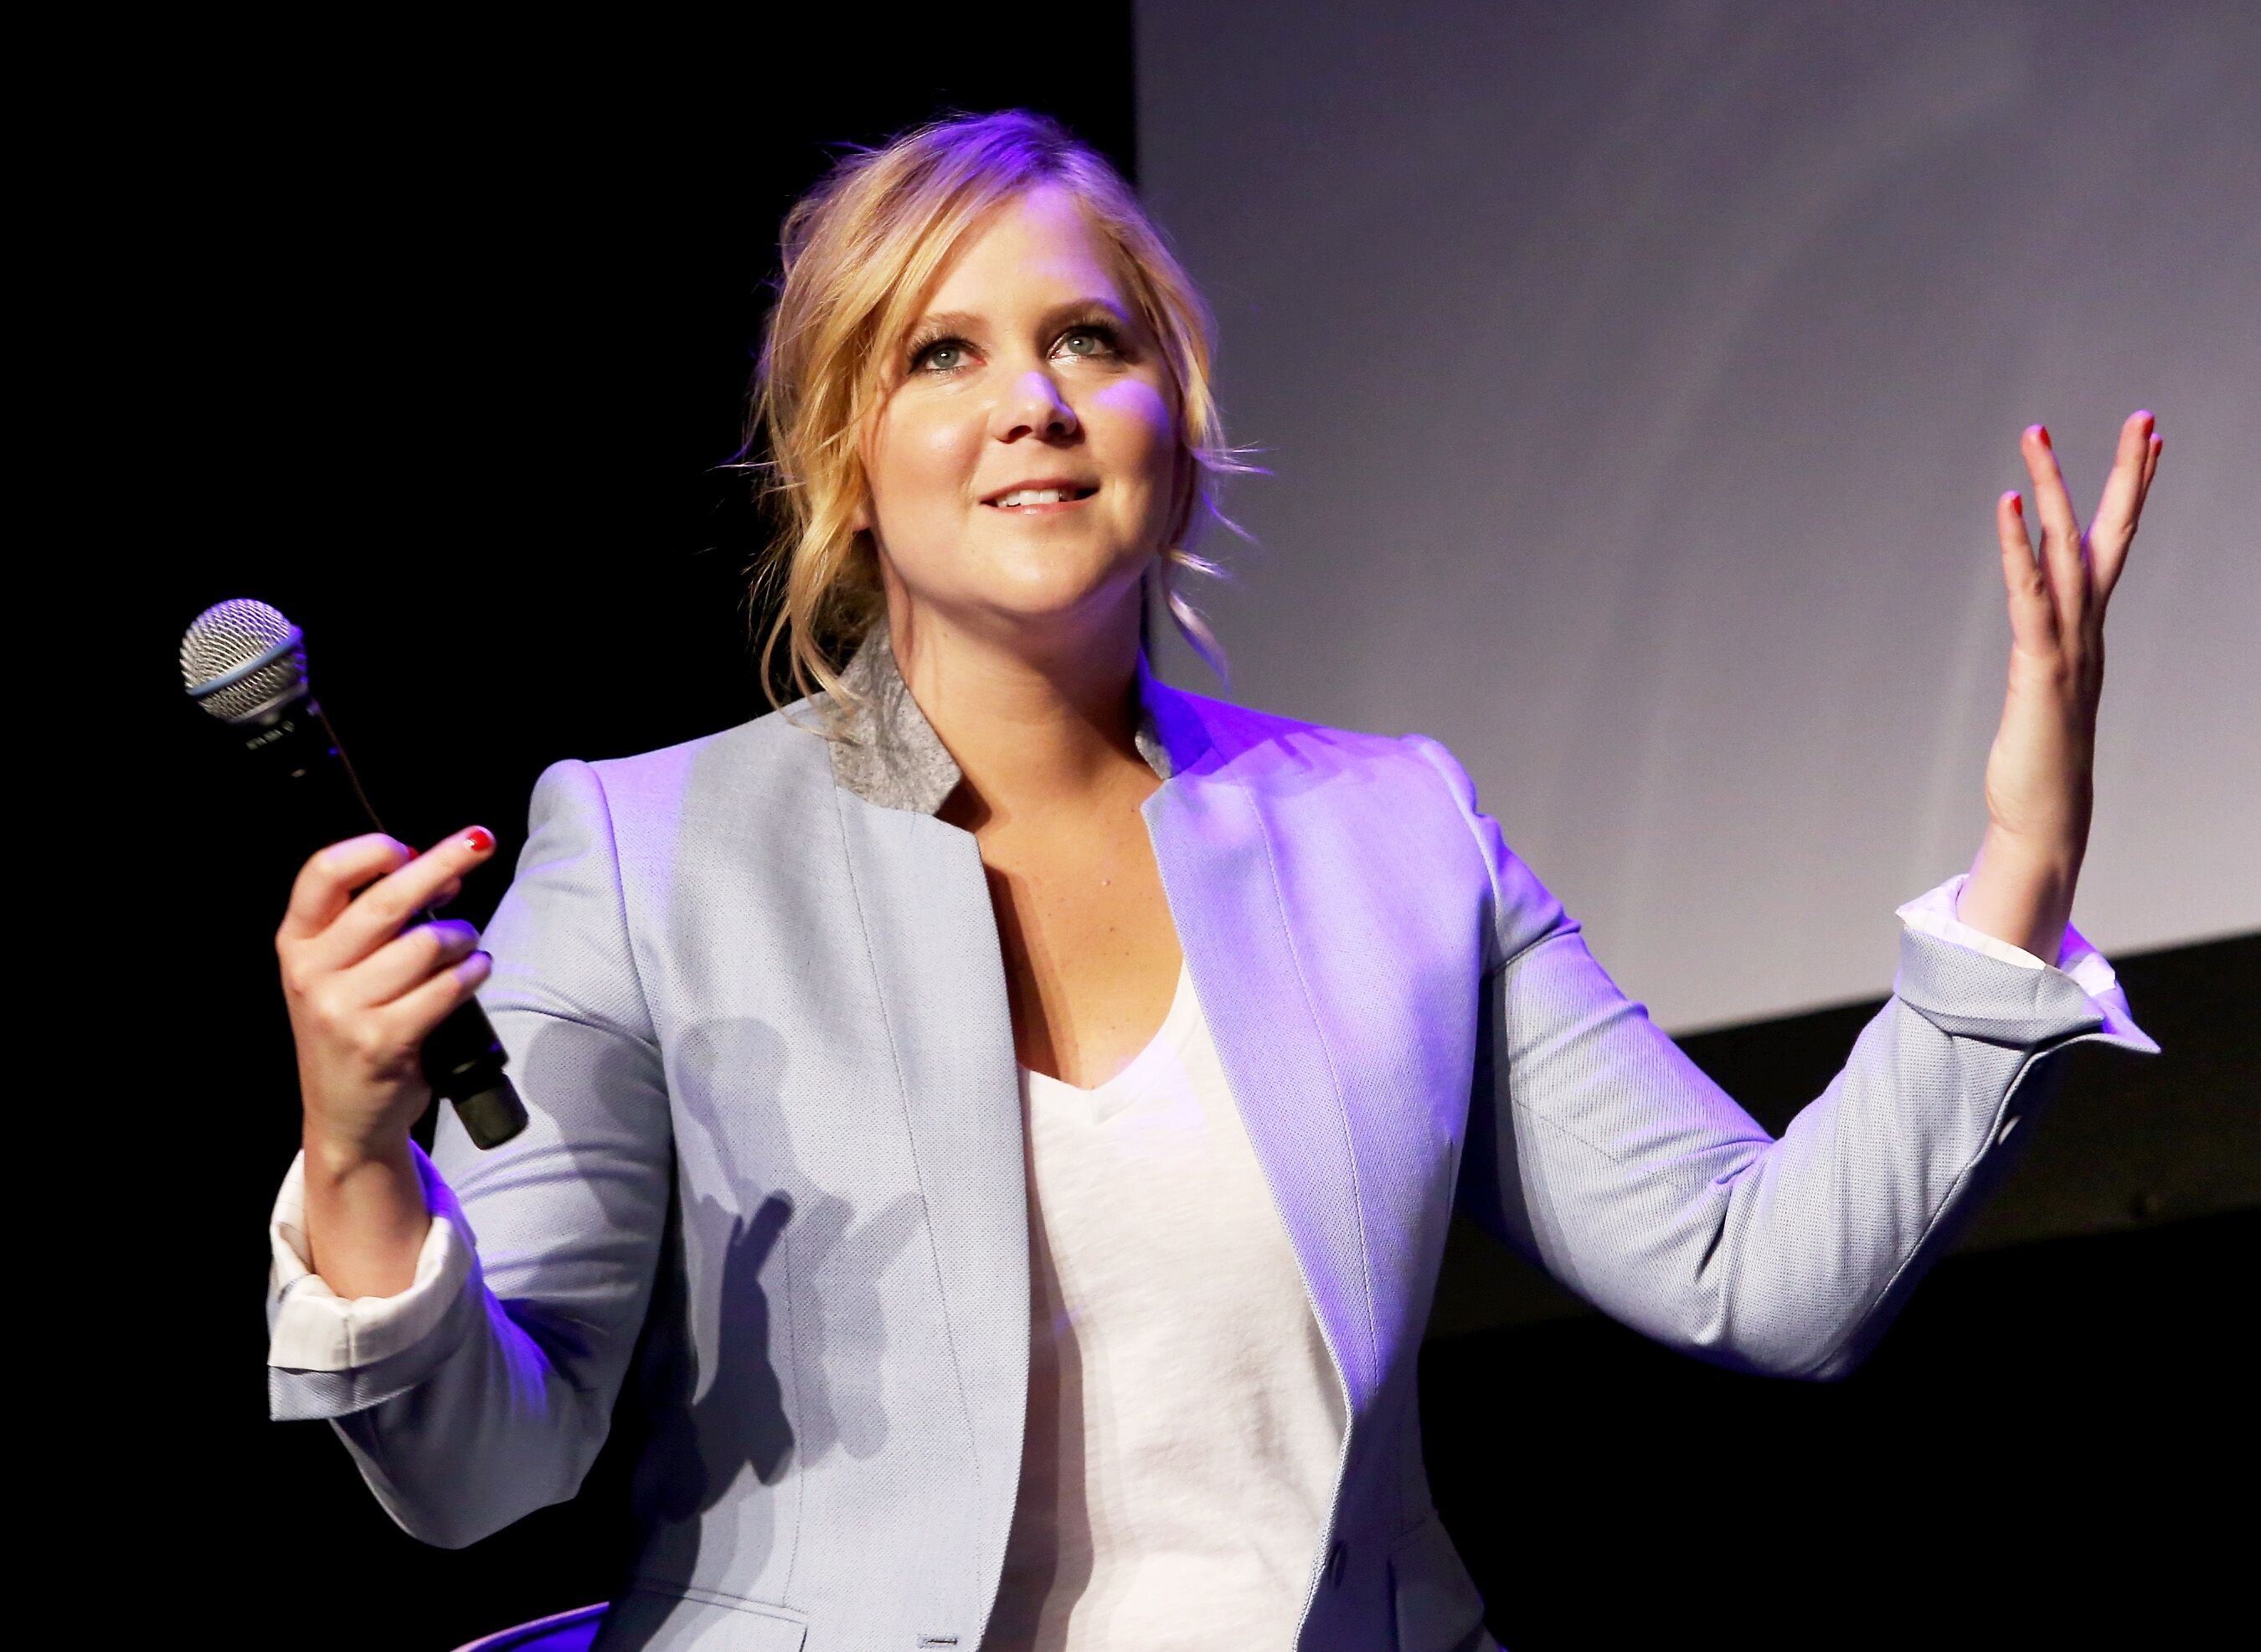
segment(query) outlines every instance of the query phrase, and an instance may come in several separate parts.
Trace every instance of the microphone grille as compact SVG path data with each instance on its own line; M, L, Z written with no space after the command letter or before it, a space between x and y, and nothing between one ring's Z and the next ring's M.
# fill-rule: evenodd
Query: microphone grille
M179 656L186 690L208 713L227 722L241 722L303 692L307 669L301 633L276 608L255 600L240 599L217 603L197 616L184 634Z

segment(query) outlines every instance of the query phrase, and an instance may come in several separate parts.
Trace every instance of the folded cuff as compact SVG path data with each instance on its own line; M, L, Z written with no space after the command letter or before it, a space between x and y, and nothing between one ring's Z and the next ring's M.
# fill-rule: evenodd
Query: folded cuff
M2036 1046L2091 1038L2146 1053L2159 1053L2159 1046L2136 1025L2109 962L2068 923L2056 965L1959 922L1956 907L1968 874L1960 873L1896 909L1906 928L1895 994L1943 1031L1999 1043Z
M305 1167L303 1153L292 1160L270 1217L271 1268L269 1303L269 1366L303 1372L348 1372L371 1367L406 1351L434 1333L465 1289L473 1271L474 1247L459 1205L430 1160L412 1142L411 1148L431 1219L410 1285L393 1296L342 1298L311 1268L305 1232Z

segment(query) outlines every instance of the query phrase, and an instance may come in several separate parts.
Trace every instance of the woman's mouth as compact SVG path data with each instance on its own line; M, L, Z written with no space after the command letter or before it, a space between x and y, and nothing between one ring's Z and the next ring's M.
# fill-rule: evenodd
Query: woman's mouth
M1016 490L983 503L992 507L1016 514L1048 514L1072 509L1090 499L1098 491L1095 486L1080 488L1051 488Z

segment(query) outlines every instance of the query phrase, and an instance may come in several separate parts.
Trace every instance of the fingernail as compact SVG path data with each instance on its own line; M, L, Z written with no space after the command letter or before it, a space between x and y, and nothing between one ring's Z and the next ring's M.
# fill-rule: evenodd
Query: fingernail
M464 844L476 853L485 854L493 849L495 843L492 834L482 827L473 827L464 834Z
M2023 506L2021 495L2013 492L2009 497L2009 504L2014 513L2022 517Z
M2038 438L2043 448L2053 449L2053 444L2046 426L2036 426Z

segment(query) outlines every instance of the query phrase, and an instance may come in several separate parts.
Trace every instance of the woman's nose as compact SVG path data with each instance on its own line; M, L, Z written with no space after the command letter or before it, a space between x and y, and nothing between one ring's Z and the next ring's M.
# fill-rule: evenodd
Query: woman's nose
M997 410L995 435L1007 440L1030 434L1049 437L1072 434L1079 425L1074 413L1049 374L1034 369L1019 375Z

